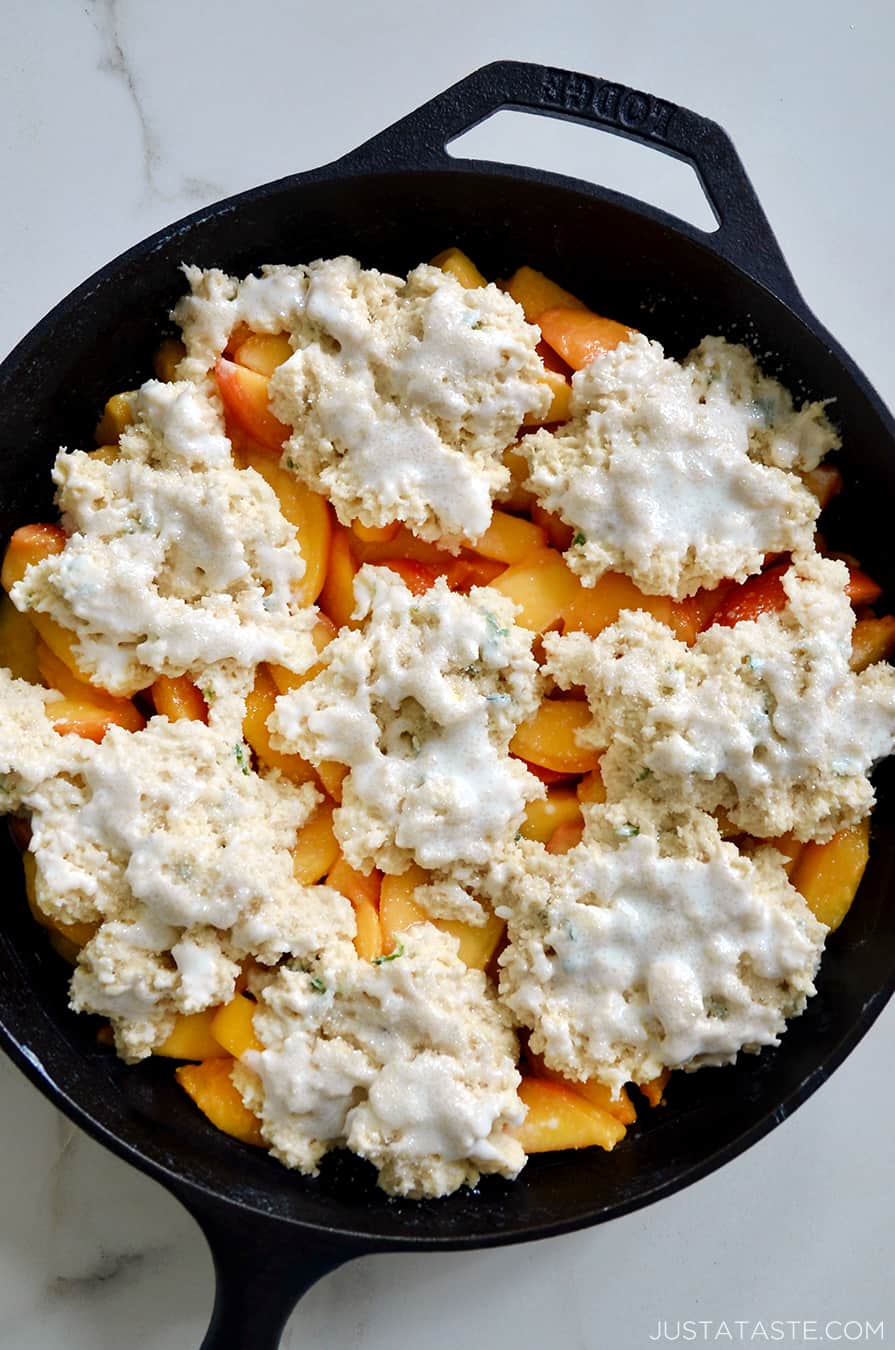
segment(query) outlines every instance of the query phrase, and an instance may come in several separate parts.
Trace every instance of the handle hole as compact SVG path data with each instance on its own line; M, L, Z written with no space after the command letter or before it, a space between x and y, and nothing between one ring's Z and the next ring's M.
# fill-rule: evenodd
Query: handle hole
M715 232L719 225L694 169L689 164L653 148L611 133L595 134L595 128L551 117L502 109L449 143L446 150L453 158L473 158L534 167L591 181L649 203L708 232Z

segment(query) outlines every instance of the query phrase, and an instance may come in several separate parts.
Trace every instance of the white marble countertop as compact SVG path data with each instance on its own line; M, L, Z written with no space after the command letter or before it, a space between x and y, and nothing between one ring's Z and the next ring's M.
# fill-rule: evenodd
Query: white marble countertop
M891 403L895 404L891 333L895 278L891 249L894 12L885 0L819 6L814 0L754 0L748 5L560 0L453 0L380 0L375 6L186 0L35 0L5 12L0 109L3 124L0 301L0 356L68 289L132 242L205 202L335 157L480 63L509 56L592 71L683 103L720 121L734 138L806 298ZM831 1082L751 1152L684 1193L600 1229L522 1248L467 1254L367 1258L325 1279L305 1298L285 1334L287 1347L424 1347L561 1345L569 1350L637 1350L657 1342L660 1324L692 1319L696 1341L727 1343L717 1324L726 1320L734 1339L761 1344L772 1318L806 1325L784 1328L785 1344L845 1337L837 1322L871 1323L870 1343L895 1342L895 1288L890 1273L895 1008L890 1008ZM172 1199L72 1128L5 1060L0 1065L0 1346L26 1350L187 1350L199 1344L212 1301L212 1266L198 1230ZM507 114L475 134L477 148L595 178L686 210L686 171L589 130Z

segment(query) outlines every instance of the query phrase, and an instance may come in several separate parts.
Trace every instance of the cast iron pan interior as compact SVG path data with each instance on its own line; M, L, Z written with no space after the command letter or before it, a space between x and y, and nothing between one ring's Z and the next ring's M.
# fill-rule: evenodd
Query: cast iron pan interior
M0 368L0 528L4 538L19 524L53 516L48 468L58 445L89 445L98 411L108 394L147 379L168 311L184 288L178 264L187 261L243 274L263 263L353 253L367 266L402 272L454 242L467 249L487 276L505 276L523 262L538 266L603 311L643 329L681 356L706 332L742 338L801 395L830 398L843 435L848 489L828 527L895 594L890 518L895 488L895 426L866 381L803 305L731 145L719 128L683 109L600 80L513 62L484 68L337 164L261 188L206 209L138 245L85 283L35 328ZM848 923L829 943L816 996L777 1049L741 1059L736 1067L673 1078L665 1110L648 1111L611 1157L598 1150L534 1158L516 1185L489 1178L477 1191L426 1204L389 1199L375 1188L372 1169L343 1153L326 1159L318 1179L305 1179L208 1127L174 1082L170 1063L157 1060L129 1069L95 1042L97 1023L67 1012L64 968L28 915L16 851L3 839L6 917L0 937L0 1038L6 1050L47 1096L102 1142L167 1185L198 1217L212 1242L219 1273L218 1305L206 1346L272 1345L296 1295L320 1274L352 1256L372 1250L487 1245L538 1237L605 1220L678 1189L727 1160L781 1121L823 1081L873 1021L893 989L895 918L888 902L895 849L893 773L881 769L871 863ZM443 150L448 140L503 106L574 118L640 139L695 164L721 222L717 234L707 234L607 190L535 171L450 159Z

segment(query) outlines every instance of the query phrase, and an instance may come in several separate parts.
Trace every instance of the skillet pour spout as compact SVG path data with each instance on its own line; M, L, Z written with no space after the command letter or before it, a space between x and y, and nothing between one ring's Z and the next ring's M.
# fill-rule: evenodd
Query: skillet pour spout
M843 439L850 487L837 506L842 537L860 538L864 563L887 589L895 587L895 557L888 546L895 481L895 423L862 373L805 306L729 137L716 124L661 98L589 75L516 62L486 65L332 165L289 177L210 206L138 244L85 282L35 327L0 367L0 510L3 534L52 512L47 468L59 444L88 443L98 409L110 393L145 379L168 312L181 293L183 261L243 275L266 262L295 262L350 252L366 265L400 273L454 243L467 247L487 276L502 276L527 262L681 356L709 332L744 341L801 397L828 398ZM64 972L30 920L15 849L5 840L9 901L0 941L0 1044L43 1093L89 1134L166 1186L197 1217L214 1253L218 1294L204 1350L274 1350L295 1300L321 1275L358 1255L393 1250L450 1250L538 1239L602 1222L663 1198L720 1166L770 1131L821 1084L869 1028L895 987L895 908L887 903L895 857L892 771L880 770L870 865L847 921L828 944L814 998L778 1048L672 1082L665 1109L651 1113L609 1156L600 1150L535 1157L513 1185L491 1177L476 1189L427 1203L389 1198L375 1188L373 1170L350 1155L329 1155L316 1178L303 1178L215 1130L197 1114L158 1059L128 1068L95 1041L95 1026L67 1009ZM684 160L695 168L719 225L710 233L603 187L527 168L452 158L448 143L498 110L508 108L581 122Z

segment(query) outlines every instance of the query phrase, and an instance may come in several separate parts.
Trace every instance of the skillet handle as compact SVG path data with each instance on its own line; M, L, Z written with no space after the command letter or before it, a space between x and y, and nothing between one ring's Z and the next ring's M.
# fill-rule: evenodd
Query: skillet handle
M592 124L610 133L631 139L689 163L694 168L719 224L717 232L705 232L685 222L674 221L675 228L697 239L763 284L787 304L804 311L805 306L745 170L728 135L716 123L669 101L590 75L516 61L500 61L481 67L359 147L342 161L349 168L377 172L394 168L444 169L457 164L445 148L455 138L504 108ZM638 209L666 223L670 216L638 202Z
M278 1350L282 1332L298 1300L318 1279L364 1251L345 1245L324 1245L278 1220L227 1207L223 1211L219 1201L208 1206L178 1191L178 1196L201 1227L211 1249L215 1273L215 1296L211 1322L199 1350Z

